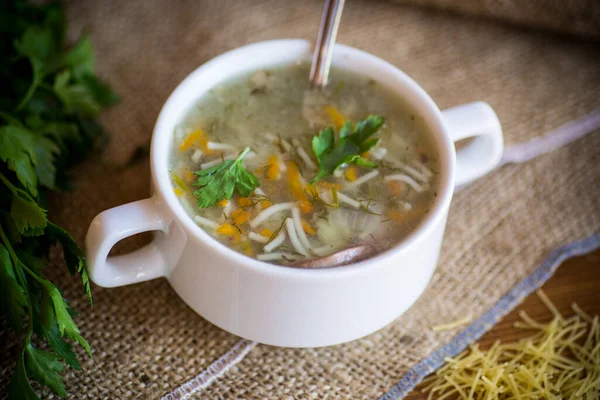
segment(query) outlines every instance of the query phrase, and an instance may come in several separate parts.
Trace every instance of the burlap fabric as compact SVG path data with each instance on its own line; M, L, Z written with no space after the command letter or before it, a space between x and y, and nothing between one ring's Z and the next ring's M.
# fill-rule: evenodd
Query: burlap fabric
M433 7L440 9L493 18L499 20L534 28L542 28L560 32L564 32L590 38L600 39L600 3L596 0L393 0L399 3Z
M295 350L258 345L243 360L195 398L292 399L319 398L373 398L388 391L411 366L451 339L456 331L433 333L429 327L471 314L476 317L496 302L499 297L533 269L551 249L600 229L600 134L596 132L566 147L525 164L505 166L457 193L452 206L438 270L428 288L415 306L391 325L362 340L330 348ZM170 92L194 68L218 54L250 42L285 37L315 38L322 7L321 1L183 1L133 0L126 2L80 1L70 4L71 36L75 37L86 26L96 47L98 71L121 93L123 102L105 114L103 120L113 137L104 154L73 171L76 191L52 197L51 216L82 240L92 218L101 211L149 195L149 170L147 160L126 169L120 169L137 146L148 143L156 116ZM476 100L487 100L500 116L508 145L523 142L600 107L600 49L593 43L512 28L508 26L389 3L354 0L347 3L338 40L389 60L420 82L442 108ZM77 280L58 269L49 271L81 314L76 320L95 352L92 360L81 353L84 372L68 372L66 382L72 399L156 399L193 377L234 345L238 338L211 325L184 305L163 279L111 290L94 287L95 306L89 310ZM19 341L0 324L0 376L4 391Z

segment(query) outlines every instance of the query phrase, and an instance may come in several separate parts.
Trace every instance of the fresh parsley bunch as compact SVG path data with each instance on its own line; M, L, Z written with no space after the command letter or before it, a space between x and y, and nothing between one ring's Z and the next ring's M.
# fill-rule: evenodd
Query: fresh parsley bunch
M85 36L69 49L65 49L65 14L58 4L35 6L21 0L0 1L0 313L8 319L15 330L23 332L24 339L9 386L9 399L38 399L30 380L34 380L63 397L67 395L63 380L64 363L76 369L81 368L68 340L77 342L90 353L90 348L72 318L75 314L63 297L61 292L45 275L49 250L59 243L62 247L66 266L72 275L80 275L91 306L91 294L83 253L69 233L48 220L46 195L49 191L67 189L66 169L83 160L105 134L95 119L102 108L113 105L118 99L111 89L93 73L94 58L90 42Z
M323 178L333 175L336 169L345 164L356 164L364 167L373 168L377 165L361 156L362 155L378 144L379 138L372 138L384 124L384 118L377 115L369 115L366 119L359 121L355 126L349 121L345 122L339 132L337 141L335 135L333 128L329 127L321 131L317 136L313 137L312 142L313 153L317 159L319 165L319 169L316 175L311 181L312 184Z
M247 146L235 160L226 160L215 166L194 172L199 177L193 185L201 187L193 193L198 201L198 208L205 208L213 206L218 202L222 200L229 200L233 195L234 191L241 196L246 197L250 196L256 187L260 186L258 179L243 166L243 159L250 150Z

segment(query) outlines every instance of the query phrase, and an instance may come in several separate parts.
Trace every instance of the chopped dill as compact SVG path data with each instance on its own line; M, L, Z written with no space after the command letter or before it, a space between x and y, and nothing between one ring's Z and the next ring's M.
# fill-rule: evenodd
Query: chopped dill
M336 188L334 187L332 187L332 195L333 203L335 207L339 207L338 193Z
M277 137L278 140L277 140L275 144L276 144L282 154L285 154L286 152L286 151L282 143L282 139L283 140L280 134L278 134Z
M178 175L171 171L169 171L170 173L171 179L176 186L185 192L190 195L192 195L192 190L188 184Z
M296 255L304 257L304 255L300 253L299 253L294 249L288 246L284 245L280 246L279 245L279 250L282 250L293 254ZM287 260L290 261L295 261L293 260Z
M275 230L265 245L266 245L273 241L281 231L282 230L284 225L285 225L285 217L284 219L283 217L282 222L279 227Z
M335 208L339 208L339 203L337 200L337 191L334 198L334 203L331 204L322 199L318 191L315 187L311 185L307 185L307 189L305 189L305 193L308 195L309 199L308 199L311 205L320 204L329 207ZM336 188L331 188L334 189Z
M369 210L370 205L371 201L369 199L366 206L361 203L360 206L360 210L361 210L368 214L373 215L379 216L383 215L381 213L377 213Z

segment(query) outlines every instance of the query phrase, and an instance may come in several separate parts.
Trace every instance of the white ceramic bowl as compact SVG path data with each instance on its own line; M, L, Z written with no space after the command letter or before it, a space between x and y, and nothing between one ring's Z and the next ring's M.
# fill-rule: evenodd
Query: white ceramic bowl
M417 114L423 117L433 137L440 156L441 173L437 199L432 210L410 236L388 251L356 264L329 269L309 270L277 266L247 257L228 248L214 239L190 218L173 192L168 174L168 160L174 129L200 97L212 87L233 77L253 71L311 60L312 44L304 40L277 40L248 45L221 55L201 66L186 78L169 97L157 120L152 140L151 158L153 197L104 211L93 220L86 239L90 278L99 286L114 287L161 277L167 278L174 289L189 306L212 323L236 335L270 345L304 347L333 345L362 337L387 325L409 308L424 290L434 271L439 253L447 215L455 185L465 183L490 171L499 161L502 151L502 133L497 117L488 105L480 102L461 106L442 112L420 86L394 66L368 53L342 45L335 46L332 65L372 78L407 100ZM125 237L151 230L156 231L154 242L125 256L107 257L114 244ZM473 141L456 155L453 141L476 135Z

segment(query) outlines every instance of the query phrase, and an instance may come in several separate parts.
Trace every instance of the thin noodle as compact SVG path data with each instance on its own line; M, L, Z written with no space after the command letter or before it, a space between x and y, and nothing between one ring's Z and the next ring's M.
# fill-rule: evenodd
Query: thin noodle
M266 252L270 252L274 249L280 246L285 240L285 235L284 231L281 231L271 242L264 246L263 250Z
M201 160L203 153L200 149L196 149L193 154L192 153L191 159L194 163L198 163Z
M252 228L255 228L264 222L268 219L273 215L279 212L287 210L291 210L296 204L292 202L282 203L270 206L262 211L249 223Z
M250 232L247 237L251 240L264 244L268 242L269 238L254 232Z
M234 202L230 200L227 204L223 209L223 213L224 213L226 217L229 217L231 214L236 208L236 206L232 203Z
M387 149L385 148L375 148L371 150L371 153L375 159L380 160L384 158L385 157L387 153Z
M212 167L219 164L225 160L233 160L237 158L237 156L232 154L228 155L223 157L224 158L219 158L202 164L200 165L201 169L204 169Z
M207 144L207 148L211 150L231 150L235 151L236 150L234 146L228 144L212 142L209 141Z
M284 148L285 152L289 152L292 148L292 145L284 139L280 138L277 138L277 144L279 144Z
M361 205L359 202L342 193L338 191L337 193L338 199L339 201L347 204L357 209L360 209Z
M404 164L401 168L407 173L416 179L420 180L424 183L428 181L428 177L424 174L409 166L405 165Z
M298 207L294 207L292 210L292 217L297 234L303 247L308 251L310 251L311 246L309 241L303 228L300 216L300 211Z
M408 176L405 174L396 174L392 175L388 175L384 177L384 181L389 181L393 180L405 182L406 183L417 192L420 193L424 191L424 187L418 183L412 178Z
M284 259L294 260L298 260L302 259L302 257L291 253L281 252L273 252L275 253L259 254L257 255L257 259L263 261L272 261Z
M374 170L351 182L344 185L344 189L351 190L357 188L368 181L378 176L379 175L379 171L378 170Z
M433 176L433 172L426 166L422 163L418 161L413 161L412 165L416 168L420 170L423 174L430 178L431 177Z
M288 233L289 238L291 243L295 250L297 252L305 256L309 256L307 251L302 245L300 241L296 232L292 218L287 218L285 222Z
M300 142L296 139L293 139L292 142L296 147L298 154L306 165L307 166L312 169L316 169L317 167L310 157L306 152L301 146Z
M195 215L194 219L199 225L214 229L218 228L219 225L216 222L200 216L201 215Z

